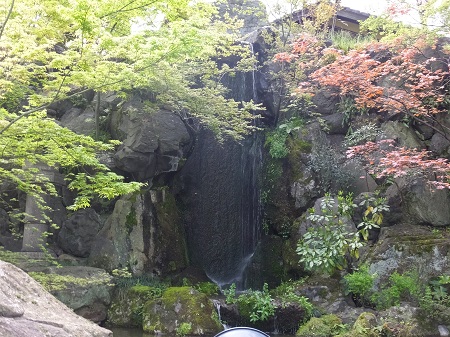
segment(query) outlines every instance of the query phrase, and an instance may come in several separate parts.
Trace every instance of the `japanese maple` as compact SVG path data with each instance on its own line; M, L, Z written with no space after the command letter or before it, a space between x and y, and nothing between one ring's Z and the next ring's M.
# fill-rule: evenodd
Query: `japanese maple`
M446 158L434 158L431 152L424 150L411 149L403 147L396 147L394 140L390 139L376 142L368 142L362 145L352 147L347 150L347 158L358 158L366 164L366 168L369 174L373 174L377 178L383 178L390 177L394 178L407 177L426 177L429 181L429 183L438 189L450 189L450 164Z

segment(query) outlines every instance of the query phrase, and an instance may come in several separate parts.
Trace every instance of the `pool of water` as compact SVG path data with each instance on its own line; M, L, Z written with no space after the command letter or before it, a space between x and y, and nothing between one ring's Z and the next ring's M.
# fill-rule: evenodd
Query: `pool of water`
M109 328L112 332L113 330L113 336L116 337L146 337L155 336L143 332L139 329L121 328Z
M143 331L139 329L121 328L108 328L113 332L113 336L116 337L154 337L155 335L142 332ZM273 337L294 337L291 335L270 335ZM164 337L178 337L175 335L164 335Z

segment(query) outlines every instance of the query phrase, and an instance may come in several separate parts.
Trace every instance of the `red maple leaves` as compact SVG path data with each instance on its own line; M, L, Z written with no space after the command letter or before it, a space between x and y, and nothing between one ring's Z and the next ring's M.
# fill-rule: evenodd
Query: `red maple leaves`
M441 58L429 56L436 48L436 42L430 45L424 38L419 38L413 43L405 43L399 39L390 43L373 43L362 49L351 51L345 55L335 50L329 51L312 38L304 34L294 43L292 51L276 57L277 61L296 62L301 69L309 68L307 79L297 83L296 91L303 94L309 92L312 96L318 89L327 88L337 95L353 98L357 108L366 111L386 113L390 117L408 118L427 125L443 135L442 125L435 127L435 116L443 111L447 112L450 99L449 69L450 58L445 50L441 51ZM441 158L433 159L431 153L427 151L395 147L393 142L384 140L377 143L370 142L349 149L347 153L348 157L360 157L367 165L368 172L380 178L390 176L396 178L408 175L424 175L439 189L450 188L449 180L450 165L446 159ZM331 62L323 62L324 58L329 57L328 53L332 53ZM306 62L300 60L307 55Z
M429 151L396 147L392 139L375 142L368 142L362 145L352 147L347 150L347 157L352 158L356 157L366 163L366 168L369 174L373 174L377 178L382 178L391 177L396 178L408 176L426 176L430 183L438 189L450 188L450 164L447 159L441 158L433 159L432 155Z

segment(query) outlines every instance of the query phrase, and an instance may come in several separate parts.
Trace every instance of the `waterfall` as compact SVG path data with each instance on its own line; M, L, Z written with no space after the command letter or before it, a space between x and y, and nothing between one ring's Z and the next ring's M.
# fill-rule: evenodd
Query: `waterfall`
M262 159L262 136L256 132L239 143L229 139L220 144L209 130L200 130L197 143L181 172L181 183L183 187L183 202L188 244L191 262L204 270L210 279L222 287L235 283L238 289L246 289L254 276L248 269L260 239L261 231L261 211L259 181ZM234 77L225 78L224 82L231 91L230 96L239 101L257 100L256 72L254 71L238 74ZM252 51L254 46L249 44Z

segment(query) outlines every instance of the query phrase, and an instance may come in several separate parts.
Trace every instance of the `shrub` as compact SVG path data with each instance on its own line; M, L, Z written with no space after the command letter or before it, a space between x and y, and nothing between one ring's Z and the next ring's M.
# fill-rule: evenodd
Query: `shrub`
M256 291L250 290L246 293L241 295L237 298L237 302L240 314L251 321L249 322L264 321L273 316L275 312L275 307L273 303L273 300L268 290L268 285L265 283L262 291Z
M202 282L193 287L200 292L205 294L208 296L216 295L218 294L220 289L219 288L217 284L210 282Z
M395 272L390 275L388 284L378 292L372 295L372 301L376 304L378 309L384 309L393 306L399 305L401 300L405 300L418 303L422 293L419 277L417 272L408 272L401 274Z
M356 303L365 306L371 304L370 300L375 279L376 279L376 274L370 274L367 266L363 266L359 269L350 274L344 275L344 290L346 295L351 294L353 295Z
M382 213L389 210L385 198L366 198L359 205L367 207L362 216L363 221L357 225L357 230L351 230L349 222L354 210L358 205L354 204L352 194L345 195L341 190L336 198L327 193L320 203L320 210L310 209L308 219L312 224L297 245L296 253L300 256L300 261L304 264L306 269L323 271L331 273L336 269L340 269L347 267L352 258L359 258L359 248L363 245L362 241L368 239L368 231L373 228L379 228L383 219Z

